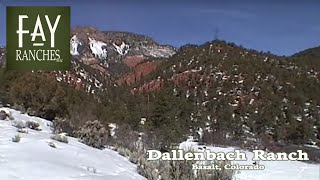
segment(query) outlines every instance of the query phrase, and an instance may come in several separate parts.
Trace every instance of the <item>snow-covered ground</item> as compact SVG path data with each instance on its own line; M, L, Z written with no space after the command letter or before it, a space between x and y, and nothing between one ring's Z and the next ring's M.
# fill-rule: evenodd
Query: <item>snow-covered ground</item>
M233 178L235 180L320 180L320 164L310 164L298 161L259 161L258 164L266 166L264 170L243 170L236 172ZM192 140L187 140L186 142L182 142L179 148L187 150L200 151L205 146L201 146L196 142L192 142ZM253 152L245 151L241 150L246 153L247 161L234 161L233 164L246 165L253 165L254 162L251 160L253 157ZM223 148L225 147L218 147L206 146L206 149L208 149L212 152L232 152L236 149L232 147Z
M95 149L80 143L77 139L68 137L69 143L67 144L58 142L51 139L52 134L49 125L51 123L43 119L26 115L14 110L10 109L15 120L11 121L6 121L0 120L0 179L3 180L59 180L140 180L145 179L136 172L136 166L120 155L116 152L108 149L102 150ZM43 130L41 131L29 130L28 134L20 133L22 140L18 143L12 142L12 138L18 134L17 129L11 125L17 120L28 121L30 120L38 122ZM54 149L47 144L52 141L58 146Z
M10 111L15 119L6 121L0 120L0 179L7 180L41 180L39 179L54 180L139 180L145 179L136 172L136 165L129 162L126 158L121 156L116 152L108 149L100 150L84 145L74 138L68 137L69 143L67 144L54 141L49 137L52 136L50 127L51 123L43 119L26 115L11 109L3 108ZM236 173L233 179L236 180L320 180L320 166L315 164L309 164L297 161L260 161L259 164L265 166L265 170L243 170ZM13 125L17 120L28 121L35 121L39 123L42 131L29 130L29 134L19 133L22 140L18 143L12 142L12 138L18 134L17 129ZM189 140L180 144L180 149L192 149L198 151L203 147ZM227 148L207 146L206 149L210 149L213 152L230 152L236 149L232 147ZM236 161L232 162L244 165L252 165L253 152L244 151L247 155L248 161ZM54 142L57 147L53 148L49 146L49 142Z

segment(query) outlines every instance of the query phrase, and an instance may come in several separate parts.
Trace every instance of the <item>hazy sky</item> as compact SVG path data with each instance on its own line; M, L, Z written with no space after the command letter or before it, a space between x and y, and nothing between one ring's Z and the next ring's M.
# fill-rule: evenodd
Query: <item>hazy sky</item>
M93 26L101 30L124 31L134 32L148 35L160 43L173 45L177 47L188 43L195 44L203 43L214 39L216 33L219 39L223 39L245 47L259 50L268 51L280 55L289 55L304 49L320 45L320 0L287 0L240 0L225 0L221 1L215 0L208 1L194 0L118 0L54 0L11 0L0 0L0 44L5 45L5 6L10 5L28 5L32 6L41 5L66 5L71 6L71 16L72 26Z

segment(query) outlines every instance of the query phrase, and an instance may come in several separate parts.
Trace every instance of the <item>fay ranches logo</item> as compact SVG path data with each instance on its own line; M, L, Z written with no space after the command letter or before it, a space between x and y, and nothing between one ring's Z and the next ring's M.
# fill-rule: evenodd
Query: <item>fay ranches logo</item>
M45 7L23 6L15 7L7 7L7 69L12 70L69 70L70 64L70 43L69 39L70 33L70 7Z

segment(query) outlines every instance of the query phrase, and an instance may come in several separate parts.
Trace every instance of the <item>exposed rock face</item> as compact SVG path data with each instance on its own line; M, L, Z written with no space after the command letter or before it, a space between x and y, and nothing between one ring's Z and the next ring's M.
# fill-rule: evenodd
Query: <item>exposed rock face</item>
M119 84L126 84L130 85L139 81L145 76L156 70L157 68L161 63L160 61L151 62L147 62L141 61L143 62L139 61L138 57L136 60L130 60L134 62L128 62L126 63L130 64L133 68L132 72L130 72L122 76L117 82Z
M77 36L75 35L73 35L70 41L70 51L71 55L79 55L79 46L83 45L82 44L79 40Z
M160 45L154 41L150 38L146 36L136 34L127 32L102 32L97 30L93 28L84 27L82 28L74 28L71 33L72 37L70 43L71 41L71 55L77 55L94 56L100 59L105 59L108 61L118 61L122 59L127 56L136 56L138 55L143 56L146 58L151 57L156 58L169 57L176 53L176 49L173 47ZM91 48L87 48L88 45ZM106 54L108 54L108 59L106 55Z
M113 45L115 49L118 53L120 55L126 55L130 49L130 46L126 44L123 42L119 45L118 43L118 45L115 43L113 43Z
M116 32L112 31L104 32L91 27L78 27L71 30L70 41L70 50L72 67L70 71L62 72L63 71L49 72L56 77L57 81L68 83L78 89L83 89L89 93L94 93L98 90L106 90L108 86L115 86L124 84L131 84L139 80L144 76L154 71L162 61L161 58L166 58L176 54L176 49L173 47L165 45L160 45L150 38L146 36L128 32ZM0 48L0 66L5 65L5 48Z
M66 82L78 88L83 88L88 92L93 93L97 90L105 90L110 85L114 86L124 84L122 83L131 84L153 71L162 62L156 59L159 58L166 58L175 54L176 50L174 47L160 45L147 36L126 32L103 32L91 27L72 28L70 42L70 52L72 56L72 68L70 72L61 72L55 73L57 80ZM157 62L149 62L152 61L159 61Z
M89 44L91 51L94 55L94 57L104 60L107 58L107 44L104 43L100 41L97 41L93 38L88 37L89 41Z

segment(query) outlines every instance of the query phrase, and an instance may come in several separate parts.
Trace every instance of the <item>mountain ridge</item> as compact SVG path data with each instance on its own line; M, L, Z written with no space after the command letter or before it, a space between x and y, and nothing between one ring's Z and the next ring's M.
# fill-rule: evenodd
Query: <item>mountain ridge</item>
M318 120L320 116L320 100L317 94L320 90L320 72L317 57L310 61L306 61L310 56L296 57L284 57L248 49L223 41L214 41L199 45L185 45L178 49L171 57L146 57L141 50L133 56L120 54L114 48L114 62L103 61L103 56L94 56L109 51L102 48L107 43L112 47L114 43L119 47L123 41L116 42L102 42L99 36L105 37L103 33L99 32L93 36L85 30L82 37L87 40L85 53L72 56L73 70L66 72L50 72L57 80L77 87L99 100L99 115L106 113L109 122L126 122L134 128L141 130L152 137L156 134L165 141L159 147L166 149L175 141L191 134L201 141L214 144L242 145L249 149L258 146L276 151L281 150L289 144L293 144L304 147L306 145L319 149L320 141L320 128ZM141 117L147 119L144 126L139 125ZM17 94L11 93L12 99L21 99ZM88 32L95 32L95 29L89 29ZM203 136L199 136L200 128ZM17 84L17 89L21 88ZM101 103L105 107L100 107Z

